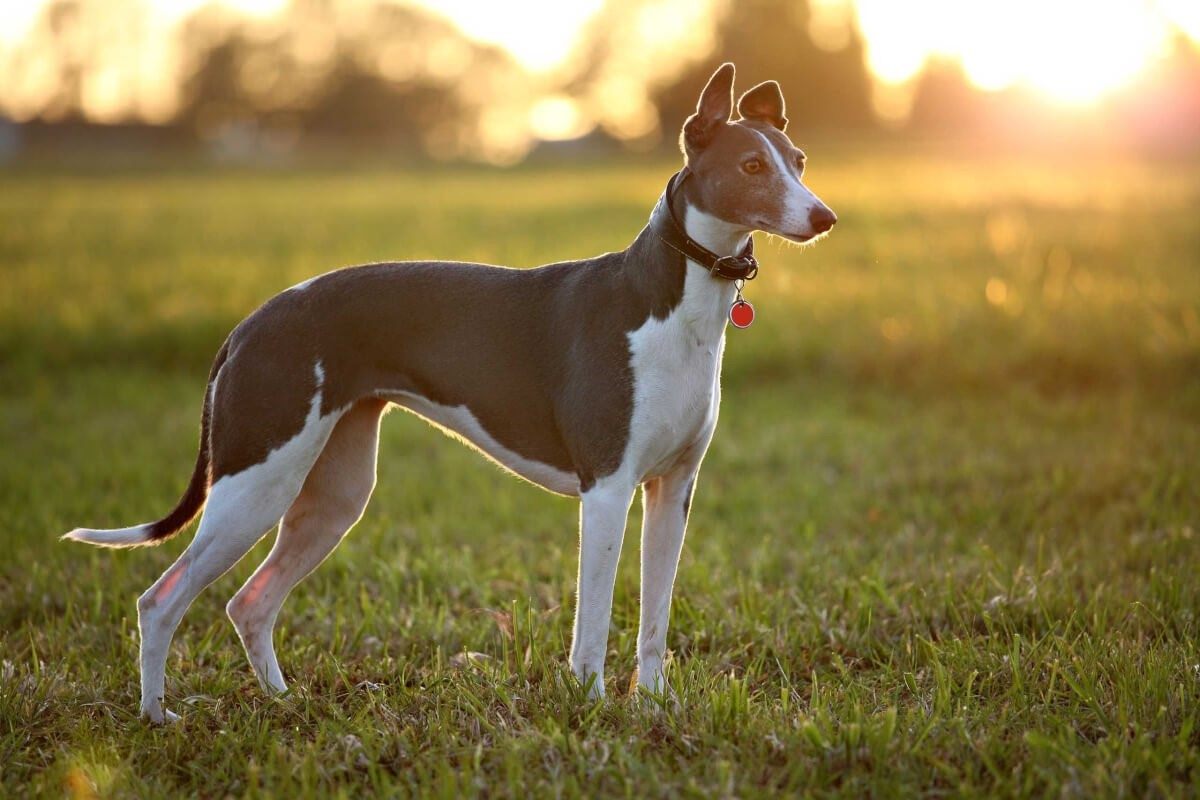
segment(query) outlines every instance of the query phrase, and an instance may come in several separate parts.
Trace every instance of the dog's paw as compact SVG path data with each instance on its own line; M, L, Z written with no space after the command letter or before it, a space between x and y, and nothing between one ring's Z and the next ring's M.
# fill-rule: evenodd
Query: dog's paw
M675 713L682 709L678 696L668 685L662 690L657 690L640 684L635 690L635 701L643 712L652 714Z
M630 681L630 690L636 701L643 711L655 713L679 710L680 704L676 694L667 681L664 675L660 672L642 682L639 671L635 671Z
M606 695L603 679L595 675L591 675L586 680L580 681L585 691L586 700L589 702L599 702L604 700Z
M173 712L162 707L161 704L156 704L142 709L142 717L154 725L169 725L181 721L181 717Z
M585 696L587 701L592 702L603 700L605 696L604 678L602 671L588 665L572 664L571 670L575 677L577 685Z

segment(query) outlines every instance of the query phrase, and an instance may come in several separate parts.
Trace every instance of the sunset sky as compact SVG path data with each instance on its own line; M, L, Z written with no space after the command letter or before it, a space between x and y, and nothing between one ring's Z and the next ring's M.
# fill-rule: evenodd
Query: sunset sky
M835 46L845 35L847 21L856 18L866 40L868 65L881 85L902 85L916 75L931 56L959 61L971 83L987 91L1023 85L1065 105L1087 105L1130 82L1167 51L1172 37L1180 31L1200 42L1200 3L1195 0L1017 0L968 2L949 0L812 0L812 31L817 42ZM581 0L570 3L522 0L495 3L470 0L414 0L419 4L446 16L472 38L505 48L532 73L550 73L568 59L586 23L603 7L603 0ZM45 0L0 3L0 58L14 51L35 22ZM143 0L152 39L166 43L173 26L211 0ZM0 76L0 107L20 118L37 98L36 76L26 78L26 86ZM116 116L119 104L116 86L130 83L127 67L105 93L102 81L90 101L97 117ZM160 53L148 53L139 60L138 92L151 92L153 78L166 72L157 61L170 58L163 43ZM220 0L244 13L266 17L282 9L288 0ZM639 7L638 13L650 19L672 19L672 8L685 4L694 15L697 2L663 0ZM566 124L573 110L559 98L541 105L543 127L552 132L556 118ZM139 113L150 119L170 108L169 98L139 102ZM699 0L713 7L722 0Z

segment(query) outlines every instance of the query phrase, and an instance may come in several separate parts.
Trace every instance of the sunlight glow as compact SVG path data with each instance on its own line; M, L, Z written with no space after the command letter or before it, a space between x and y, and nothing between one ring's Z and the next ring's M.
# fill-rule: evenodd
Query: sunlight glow
M847 44L856 18L875 80L874 99L879 118L900 124L908 115L922 69L934 58L959 64L968 82L988 92L1023 87L1065 106L1087 106L1135 82L1169 51L1179 31L1200 42L1200 0L867 0L810 0L809 31L818 47L837 49ZM658 132L658 116L650 97L652 88L670 80L683 55L713 52L721 11L730 0L651 0L607 7L606 0L510 0L500 3L477 0L392 0L441 15L474 41L504 49L529 73L512 108L487 110L483 124L512 153L532 134L545 139L574 138L597 125L623 139L651 141ZM153 122L169 121L179 102L181 61L175 35L181 23L203 7L214 3L261 20L282 13L294 0L94 0L80 4L86 27L97 32L92 59L98 66L80 80L79 101L86 115L102 122L132 117ZM58 56L35 39L47 36L41 15L50 0L0 0L0 112L21 121L42 113L50 120L65 112L47 105L64 73ZM598 20L612 30L621 54L601 62L572 95L542 93L563 91L559 79L584 66L588 25ZM413 48L397 42L381 44L377 60L380 73L398 82L412 73ZM434 74L457 75L468 52L460 43L447 42L425 54ZM302 62L325 63L333 40L316 35L312 51L297 50ZM366 0L327 0L331 7L352 11Z
M571 139L582 135L587 132L589 125L578 104L573 100L563 95L552 95L539 100L530 110L530 127L534 135L543 140L553 141Z
M468 36L477 41L497 45L509 51L521 65L534 72L547 71L561 64L572 51L585 23L601 9L604 0L575 0L571 2L555 2L551 0L507 0L503 2L481 2L477 0L419 0L418 4L451 20Z
M1193 0L1158 0L1157 4L1163 14L1174 24L1194 41L1200 41L1200 4Z
M146 4L154 14L167 19L180 20L206 5L215 4L239 11L245 14L258 17L268 17L285 9L291 0L149 0Z
M32 28L41 11L41 4L37 2L12 2L10 3L0 3L0 47L11 46L25 37Z
M980 89L998 90L1015 86L1027 86L1057 101L1070 104L1090 103L1133 80L1167 49L1173 21L1185 30L1200 23L1199 3L1181 1L1156 5L1139 0L1108 0L1102 4L1085 0L1011 0L1005 3L967 3L950 0L911 0L903 4L884 0L858 0L856 6L867 47L869 64L874 74L886 83L899 84L914 78L931 56L959 61L968 79Z

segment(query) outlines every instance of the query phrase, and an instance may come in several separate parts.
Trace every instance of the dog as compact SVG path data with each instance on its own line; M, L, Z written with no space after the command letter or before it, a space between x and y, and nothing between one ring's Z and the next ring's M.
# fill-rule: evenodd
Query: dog
M328 556L362 515L375 485L379 423L386 408L398 405L461 438L507 470L551 492L580 498L580 559L570 667L592 698L601 698L615 574L628 512L637 487L643 487L640 618L637 645L638 687L661 696L669 692L663 662L673 585L698 471L717 424L726 323L745 328L754 317L741 287L758 272L751 235L757 230L805 243L830 231L837 216L801 182L806 158L787 137L784 97L774 80L753 87L734 105L734 66L726 62L713 73L680 135L685 167L670 180L647 225L624 251L526 270L453 262L377 263L325 273L278 294L236 326L216 355L203 400L199 454L188 486L176 507L160 521L123 529L74 529L63 538L108 547L155 545L179 532L204 509L198 532L183 554L138 600L142 715L156 724L179 718L164 707L165 665L172 636L191 602L278 524L279 534L269 555L226 607L262 688L283 693L287 687L272 644L276 618L288 593Z

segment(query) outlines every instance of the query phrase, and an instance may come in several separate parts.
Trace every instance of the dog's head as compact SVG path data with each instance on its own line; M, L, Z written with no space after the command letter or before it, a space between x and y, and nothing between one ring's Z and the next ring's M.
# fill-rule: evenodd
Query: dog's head
M761 230L798 242L807 242L829 231L837 221L836 215L802 183L806 155L786 135L785 103L778 82L766 81L744 93L736 105L741 119L732 121L734 66L727 62L715 71L701 94L696 111L683 125L681 144L687 164L696 179L689 182L688 198L703 211L747 231Z

